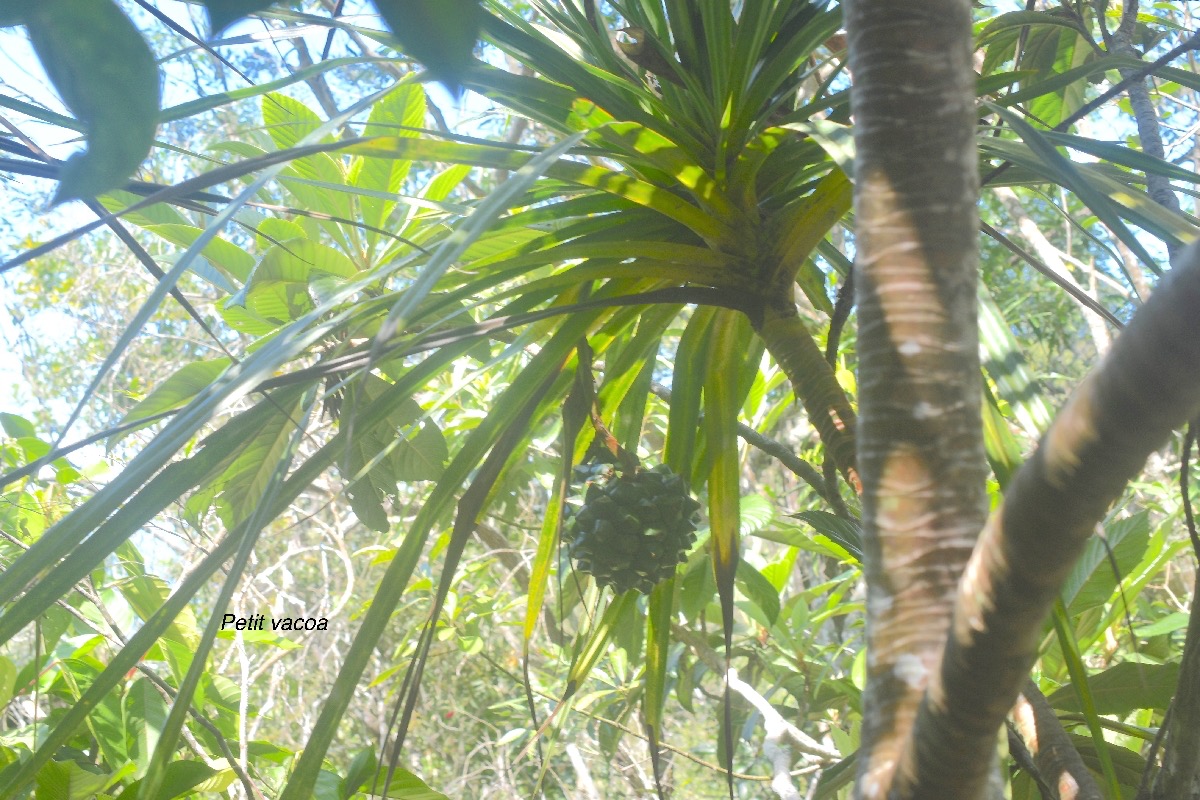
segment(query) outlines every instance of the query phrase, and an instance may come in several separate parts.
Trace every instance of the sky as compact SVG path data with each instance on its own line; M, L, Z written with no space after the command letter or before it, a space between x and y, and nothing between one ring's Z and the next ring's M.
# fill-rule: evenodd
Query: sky
M16 190L8 184L0 192L0 208L11 228L0 231L0 254L7 256L20 248L19 237L29 229L34 219L49 226L53 230L66 230L86 220L86 211L80 204L72 203L57 209L28 209L22 199L31 186L48 189L50 181L14 176L13 181L21 187ZM3 81L5 94L39 103L56 110L62 110L62 104L52 92L47 90L48 81L29 44L22 28L0 29L0 77ZM20 359L2 343L12 339L14 321L6 314L0 314L0 411L20 413L25 409L16 396L15 385L21 380ZM26 122L7 109L0 109L7 119L17 124L53 156L63 158L78 147L63 140L62 131L55 131L49 136L44 136L46 126ZM48 322L29 319L24 323L49 334ZM4 276L0 276L0 292L7 292Z
M15 189L0 183L0 215L10 223L8 229L0 228L0 257L25 248L21 240L36 225L43 239L93 221L95 216L79 201L55 207L29 208L24 201L28 193L40 191L49 194L53 184L48 180L14 176ZM69 113L54 92L21 27L0 29L0 92L63 113ZM14 320L0 313L0 412L30 413L29 398L20 396L21 364L19 355L3 344L13 339ZM73 133L29 119L2 107L0 113L19 126L53 157L63 159L82 146ZM167 107L195 98L186 59L175 58L165 63L162 106ZM479 110L479 98L467 97L464 107L458 107L451 96L438 85L428 87L435 102L443 109L452 127ZM22 324L36 336L60 336L64 325L70 325L69 317L47 313L23 319ZM162 0L155 5L180 24L195 31L192 16L195 6L188 3ZM222 33L222 39L238 39L263 33L263 22L246 20L235 24ZM49 404L57 419L66 419L76 398L64 398ZM319 55L325 43L325 31L316 28L306 39L310 51ZM142 30L148 24L160 25L144 13L134 21ZM373 13L360 21L364 26L381 27ZM294 87L309 101L303 83ZM5 278L0 275L0 293L6 292ZM172 33L181 48L187 44Z

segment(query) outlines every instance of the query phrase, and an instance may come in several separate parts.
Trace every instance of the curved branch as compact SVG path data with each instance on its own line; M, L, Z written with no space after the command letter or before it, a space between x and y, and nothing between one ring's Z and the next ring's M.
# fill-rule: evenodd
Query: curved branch
M784 308L771 304L764 309L761 325L756 322L755 328L769 352L786 374L797 398L803 405L810 421L844 477L858 495L862 492L855 451L856 443L857 418L832 369L793 307Z
M1153 451L1162 446L1176 428L1200 412L1200 338L1194 324L1195 309L1200 307L1200 248L1192 246L1123 332L1100 367L1086 378L1054 421L1032 458L1017 472L1000 507L988 521L960 583L952 630L939 670L921 708L913 750L920 763L970 764L986 758L994 751L994 736L1018 695L1036 658L1043 622L1066 577L1097 524Z
M1103 796L1079 754L1045 697L1031 679L1026 684L1012 711L1011 718L1032 758L1038 774L1053 794L1045 800L1103 800Z

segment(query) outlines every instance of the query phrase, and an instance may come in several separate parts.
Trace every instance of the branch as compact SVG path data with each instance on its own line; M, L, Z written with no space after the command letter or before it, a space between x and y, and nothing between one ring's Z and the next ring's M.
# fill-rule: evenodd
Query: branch
M1135 69L1123 68L1118 71L1128 83L1127 92L1138 130L1143 152L1159 159L1165 159L1165 155L1158 116L1151 100L1145 76L1138 76ZM1121 22L1109 43L1112 53L1140 61L1141 57L1132 44L1138 10L1138 0L1123 0ZM1180 205L1168 178L1162 175L1145 171L1148 193L1153 200L1163 207L1176 212L1180 211Z
M841 472L856 494L861 494L862 488L855 454L857 418L830 365L826 360L790 301L786 306L771 304L765 309L761 323L751 316L756 332L763 340L768 351L787 376L797 398L802 404L810 421Z
M1051 797L1075 800L1103 800L1103 796L1075 747L1045 697L1032 681L1028 681L1012 711L1011 718L1033 760L1038 774L1054 793Z
M749 426L739 422L737 426L738 436L755 448L779 461L783 466L808 484L823 499L829 502L828 486L814 466L799 457L787 446L779 441L768 437ZM655 381L651 386L651 392L669 404L671 400L671 392L669 388Z
M1094 287L1091 293L1078 283L1066 265L1066 254L1051 243L1032 216L1025 208L1016 193L1009 187L996 187L993 192L1017 224L1019 230L1040 258L1041 263L1032 265L1065 288L1096 315L1084 313L1084 318L1092 338L1097 354L1102 356L1111 345L1111 335L1103 321L1111 322L1119 329L1122 323L1097 301ZM1085 297L1090 303L1083 301Z
M1114 327L1119 329L1124 326L1119 318L1087 293L1069 273L1057 271L1036 258L1014 242L1008 237L987 223L982 221L979 226L984 233L1045 276L1065 291L1080 304ZM1097 343L1097 353L1101 356L1107 349L1107 345L1102 347ZM1090 326L1091 320L1086 318Z
M1195 308L1200 307L1200 249L1193 245L1127 327L1099 368L1087 377L1056 418L1033 457L1017 472L999 509L990 517L959 585L952 630L939 669L921 707L909 755L920 764L966 765L984 763L994 750L994 736L1017 697L1037 656L1044 619L1077 557L1108 508L1152 452L1163 445L1174 430L1200 411L1200 339L1194 325Z
M737 670L730 668L727 672L727 681L730 688L744 697L763 716L765 733L763 752L771 763L773 774L771 787L781 800L800 800L801 794L792 781L790 773L792 756L785 741L789 738L798 745L801 751L819 756L823 761L832 762L841 758L837 752L824 747L785 720L766 699L738 677Z
M727 673L727 679L731 688L740 694L764 716L764 722L769 738L778 743L789 738L803 754L815 757L825 763L835 763L841 760L842 756L836 749L825 746L784 719L768 701L748 684L740 679L736 669L730 668Z
M1163 748L1163 767L1155 777L1153 798L1195 798L1200 795L1200 616L1194 594L1176 690L1171 707L1170 719L1163 722L1166 733Z

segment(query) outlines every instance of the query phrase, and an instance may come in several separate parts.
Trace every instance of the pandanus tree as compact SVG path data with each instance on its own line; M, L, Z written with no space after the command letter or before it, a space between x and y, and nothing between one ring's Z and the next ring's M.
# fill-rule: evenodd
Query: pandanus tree
M361 523L396 536L394 551L281 798L309 797L340 722L435 530L450 528L430 609L396 698L395 754L404 744L438 620L480 516L519 475L529 443L553 435L558 453L530 574L522 634L526 660L562 561L556 548L610 512L568 513L575 468L600 456L631 480L654 475L705 498L708 533L704 547L662 581L608 594L587 585L587 567L569 581L596 615L581 628L558 702L547 720L529 694L533 726L547 730L564 714L617 630L645 636L641 711L658 774L673 647L704 648L679 621L684 594L718 594L727 686L733 686L735 601L766 580L740 564L741 441L763 439L738 421L749 396L763 393L762 365L777 366L819 440L824 470L772 447L829 511L806 517L823 535L821 553L864 564L868 644L861 749L829 771L819 790L827 797L857 773L857 797L982 797L995 788L998 734L1014 704L1036 721L1035 769L1052 784L1099 797L1089 771L1047 743L1069 741L1028 677L1042 643L1045 619L1091 532L1147 455L1198 410L1197 349L1186 316L1200 299L1200 268L1184 257L1177 278L1145 305L1019 471L1002 408L1036 428L1047 421L998 308L977 281L979 172L988 188L1054 183L1070 191L1146 269L1158 269L1129 221L1175 248L1194 233L1190 217L1145 200L1142 175L1193 177L1155 156L1071 136L1072 92L1113 68L1132 86L1146 70L1126 47L1088 58L1074 49L1103 18L1030 11L997 18L976 34L967 1L535 3L522 13L504 3L454 4L515 70L459 57L432 66L536 125L543 147L424 132L425 92L411 75L324 120L294 100L261 88L264 131L214 148L226 164L174 187L135 183L88 202L119 232L124 218L184 250L149 297L119 346L131 339L184 273L201 268L226 295L223 321L255 346L182 369L130 412L125 424L163 426L111 483L11 556L0 582L0 642L13 639L175 500L197 519L215 508L225 535L98 672L33 751L0 774L0 797L14 797L43 773L112 690L223 568L207 623L186 637L191 654L175 676L175 702L139 778L143 798L161 788L229 600L264 528L321 475L335 470ZM501 384L485 416L450 438L439 430L446 406L470 379L505 364L520 372ZM1185 703L1166 739L1169 786L1193 783ZM840 331L857 304L857 395L838 376ZM387 505L402 483L435 480L402 527ZM508 176L477 200L447 199L474 167ZM1031 36L1053 44L1049 67L1003 71ZM26 147L15 169L54 175L57 166ZM79 182L79 164L63 171L73 197L120 184ZM234 99L226 95L163 111L165 119L191 115ZM362 32L324 17L269 10L278 18ZM9 16L51 43L52 18ZM1107 785L1119 788L1097 727L1092 729ZM662 440L648 435L647 416L667 402ZM733 763L729 689L722 732L725 763ZM988 468L1006 496L988 515ZM1062 154L1069 146L1107 160L1081 166ZM95 148L105 112L84 103L92 134ZM243 176L251 182L230 198L210 190ZM261 193L275 181L292 199L287 209ZM423 23L377 2L392 26ZM252 221L237 212L249 203L277 215ZM11 269L57 245L54 241L8 262ZM38 461L6 476L9 483L36 472ZM616 540L589 542L590 560Z

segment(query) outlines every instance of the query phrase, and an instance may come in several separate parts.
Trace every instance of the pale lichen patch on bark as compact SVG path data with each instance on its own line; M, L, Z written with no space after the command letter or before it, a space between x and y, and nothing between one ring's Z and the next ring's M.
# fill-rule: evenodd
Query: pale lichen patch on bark
M913 654L905 653L896 658L895 671L898 677L911 688L923 690L927 684L930 670L922 660Z

